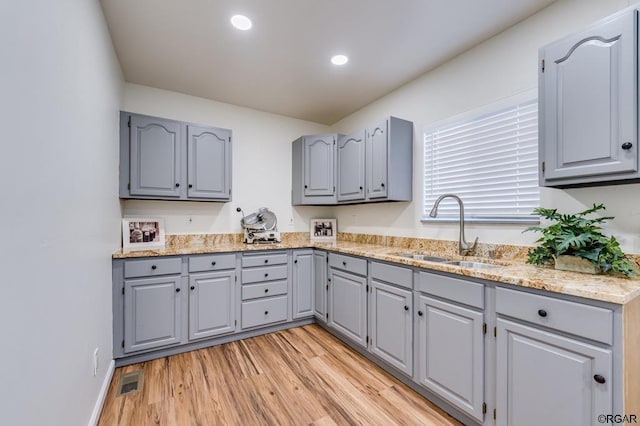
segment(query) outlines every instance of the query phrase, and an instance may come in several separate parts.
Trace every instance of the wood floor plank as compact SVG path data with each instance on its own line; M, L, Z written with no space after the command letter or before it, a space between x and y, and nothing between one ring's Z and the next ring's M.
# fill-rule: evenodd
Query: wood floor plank
M166 426L203 425L315 425L322 426L355 424L378 425L459 425L455 420L374 364L316 325L309 325L116 369L106 397L99 425L161 425ZM143 371L142 390L121 396L117 395L121 374L138 369Z

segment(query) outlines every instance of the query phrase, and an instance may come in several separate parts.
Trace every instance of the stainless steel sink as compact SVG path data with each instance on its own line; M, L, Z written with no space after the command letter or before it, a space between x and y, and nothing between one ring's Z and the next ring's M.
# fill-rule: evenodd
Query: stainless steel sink
M484 269L497 268L502 266L500 265L490 264L486 263L470 261L447 261L443 263L451 265L474 269Z
M394 253L395 256L416 260L420 260L434 262L449 262L450 259L434 256L416 253Z

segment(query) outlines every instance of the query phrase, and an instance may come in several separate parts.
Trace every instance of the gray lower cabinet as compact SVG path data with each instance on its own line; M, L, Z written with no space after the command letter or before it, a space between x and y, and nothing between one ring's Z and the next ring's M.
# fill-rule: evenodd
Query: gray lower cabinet
M370 314L370 334L369 345L370 351L409 376L413 375L413 305L412 301L413 297L411 290L401 288L373 279L371 285L369 306Z
M292 142L292 205L317 204L336 204L336 181L337 177L336 160L336 144L339 134L324 134L304 136Z
M500 414L497 419L497 425L524 426L536 426L544 424L575 425L599 425L598 415L612 413L612 398L610 381L612 370L612 351L604 349L559 335L499 318L497 322L497 409ZM598 383L598 377L602 378L603 383Z
M293 265L292 270L292 318L296 319L309 317L314 315L314 295L315 291L313 283L314 275L313 276L314 259L313 250L302 250L298 251L293 251L292 258Z
M289 293L288 256L287 252L263 252L261 253L246 253L242 255L241 262L242 267L241 274L241 329L247 329L286 321L290 318Z
M566 37L540 49L539 84L539 105L540 125L539 154L541 163L540 176L541 186L585 185L624 180L637 180L640 176L638 169L638 57L637 40L638 26L637 9L623 11L592 25L580 32Z
M216 201L231 201L231 130L201 126L188 123L126 112L120 112L120 183L119 188L120 198Z
M482 422L484 417L484 373L485 369L484 348L484 286L481 284L443 275L420 272L417 286L420 293L416 293L416 305L415 310L417 314L416 336L417 354L415 377L420 384L441 397L477 421Z
M613 389L616 382L613 372L613 350L609 345L613 338L613 312L608 309L498 287L496 291L497 332L496 349L497 425L517 426L551 424L574 425L597 425L599 414L617 413L618 408L613 406Z
M171 275L159 277L124 280L124 340L123 345L125 353L163 347L180 343L181 339L181 275Z
M313 267L314 307L314 315L317 321L326 322L327 318L327 295L328 291L327 270L327 253L323 251L313 250Z
M329 260L328 320L328 325L341 333L360 346L367 347L367 291L366 260L330 253ZM353 270L363 272L362 276Z
M189 279L189 340L211 337L234 332L236 328L235 309L235 270L227 271L190 274Z

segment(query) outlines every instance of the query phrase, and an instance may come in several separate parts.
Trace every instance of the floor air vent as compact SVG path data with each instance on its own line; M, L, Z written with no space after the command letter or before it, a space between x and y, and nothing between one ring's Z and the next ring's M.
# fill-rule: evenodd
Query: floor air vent
M120 383L118 393L119 396L128 394L137 391L141 388L142 374L141 370L131 372L127 373L121 375L120 379Z

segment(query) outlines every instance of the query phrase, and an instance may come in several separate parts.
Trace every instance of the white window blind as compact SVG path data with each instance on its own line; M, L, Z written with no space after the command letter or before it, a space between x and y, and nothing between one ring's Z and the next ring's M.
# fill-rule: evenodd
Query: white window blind
M464 201L466 220L507 222L538 221L531 214L533 209L539 206L540 193L538 183L538 123L537 100L533 99L499 111L429 130L424 133L424 199L423 220L432 220L428 215L437 197L447 192L457 195ZM459 218L458 204L450 199L445 199L439 206L438 219Z

